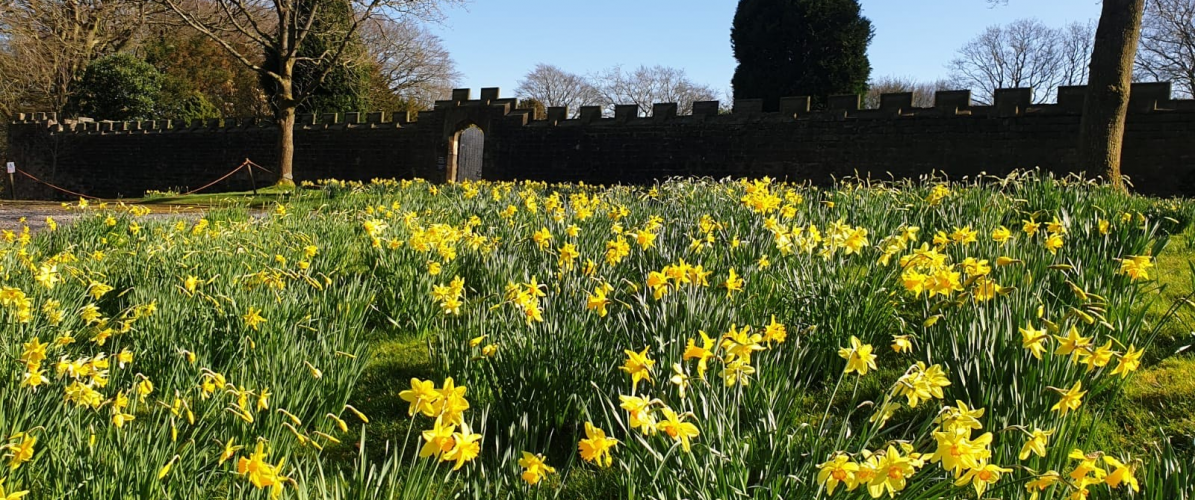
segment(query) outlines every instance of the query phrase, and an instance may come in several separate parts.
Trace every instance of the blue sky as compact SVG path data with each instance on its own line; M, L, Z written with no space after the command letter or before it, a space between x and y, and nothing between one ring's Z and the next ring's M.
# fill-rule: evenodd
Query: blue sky
M464 76L461 86L473 88L500 86L507 97L522 76L539 62L553 64L571 72L590 73L619 64L629 67L660 64L684 69L694 81L728 91L735 64L729 43L729 31L737 0L470 0L466 7L449 10L446 22L432 28L443 40ZM988 25L1003 24L1022 17L1033 17L1053 26L1099 18L1099 0L1009 0L1007 6L989 7L985 0L862 0L864 15L870 18L877 32L869 51L874 76L891 75L931 80L947 75L944 66L959 48Z

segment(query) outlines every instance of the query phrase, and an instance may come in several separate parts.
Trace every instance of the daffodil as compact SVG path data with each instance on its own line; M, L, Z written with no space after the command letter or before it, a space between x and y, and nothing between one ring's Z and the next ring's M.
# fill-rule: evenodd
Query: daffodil
M1041 360L1043 353L1047 350L1043 342L1049 339L1045 329L1037 330L1031 325L1019 329L1022 339L1022 346L1029 351L1036 359Z
M237 473L246 477L252 485L259 489L270 488L278 484L279 480L278 472L275 466L270 464L266 460L267 453L264 442L259 441L256 446L255 451L247 458L242 456L237 463Z
M16 432L9 438L13 443L0 448L1 449L7 448L10 451L5 455L9 460L9 469L14 470L24 463L31 461L35 452L35 448L38 438L26 432Z
M466 463L476 458L480 452L480 444L481 436L472 432L467 424L462 423L460 432L453 432L453 447L442 455L441 460L455 462L452 470L458 470Z
M840 348L838 354L847 361L845 373L855 372L860 376L865 376L869 370L876 370L876 365L875 361L876 357L872 352L872 346L868 344L863 344L856 336L852 336L850 340L851 348Z
M602 467L609 467L612 462L612 449L620 443L617 439L607 437L602 429L595 426L590 422L586 422L584 426L586 438L579 441L578 447L581 456L584 461L592 463Z
M552 467L547 465L543 456L539 454L533 454L523 450L522 456L518 461L518 465L524 469L520 477L530 485L536 485L545 477L549 474L553 474L557 471Z
M260 324L267 320L261 314L261 309L254 307L250 307L247 313L242 318L247 326L255 331L257 331Z
M684 451L691 452L691 439L697 437L700 433L695 424L683 420L684 415L678 416L672 408L665 407L661 409L663 417L656 426L657 430L680 442Z
M686 361L692 359L698 359L698 364L697 369L699 378L704 380L708 365L708 360L714 356L712 351L716 346L716 342L712 339L703 331L699 331L703 344L701 347L696 346L696 341L690 338L681 358Z
M432 408L434 413L443 416L446 421L463 426L462 419L463 412L470 408L470 404L464 397L467 390L466 386L456 386L452 378L448 377L439 391L440 397L435 400Z
M432 417L436 416L435 405L442 396L440 392L436 390L434 382L430 381L423 381L416 378L411 378L411 388L400 392L399 396L403 401L407 401L410 405L408 409L408 416L413 416L417 413L421 413L428 417Z
M1135 492L1139 492L1139 485L1134 475L1132 467L1109 455L1104 454L1102 458L1107 466L1113 470L1102 479L1110 488L1119 488L1120 484L1125 484Z
M1112 375L1119 375L1123 378L1127 377L1129 373L1135 371L1140 365L1140 360L1144 350L1136 350L1134 345L1130 345L1129 349L1123 355L1119 356L1118 364L1111 372Z
M1074 385L1068 390L1057 390L1061 395L1061 399L1050 409L1060 412L1061 416L1065 416L1070 411L1078 410L1082 403L1082 397L1088 392L1081 390L1081 381L1076 381Z
M960 487L969 484L973 486L979 498L983 497L985 491L992 485L999 481L1001 475L1012 471L1013 469L1003 468L993 464L985 464L980 467L968 470L964 475L955 481L955 485Z
M744 280L736 274L735 269L731 267L727 278L723 285L727 290L727 297L732 296L734 292L741 292L744 287Z
M889 445L883 456L877 463L875 477L867 484L869 493L873 498L877 498L886 492L890 497L894 497L896 493L904 490L907 484L907 480L915 474L914 460L907 456L902 456L894 446Z
M639 352L628 350L623 350L627 357L620 369L628 374L632 377L632 392L636 392L638 383L643 380L652 381L651 376L651 371L655 361L647 357L648 346Z
M1121 265L1118 273L1130 277L1133 281L1150 279L1148 270L1154 266L1150 256L1130 256L1120 260Z
M1051 470L1024 484L1026 489L1030 494L1030 499L1035 500L1040 496L1040 492L1058 483L1063 481L1062 475L1055 471Z
M453 437L456 427L453 423L447 422L441 417L437 417L432 429L422 431L422 436L426 443L420 449L419 456L423 458L434 456L438 457L451 450L455 443Z
M18 500L24 497L30 493L26 490L20 491L15 491L9 492L5 488L4 484L6 479L0 479L0 500Z
M818 483L824 486L828 496L832 496L836 488L841 484L845 485L848 491L853 490L858 486L856 479L856 474L859 470L859 465L850 460L848 456L841 454L837 454L833 459L818 465L819 471L817 478Z
M1019 460L1025 460L1029 457L1031 453L1036 454L1041 457L1046 457L1046 449L1050 436L1055 432L1052 430L1048 431L1044 431L1040 429L1035 429L1030 435L1030 437L1022 447L1018 455Z

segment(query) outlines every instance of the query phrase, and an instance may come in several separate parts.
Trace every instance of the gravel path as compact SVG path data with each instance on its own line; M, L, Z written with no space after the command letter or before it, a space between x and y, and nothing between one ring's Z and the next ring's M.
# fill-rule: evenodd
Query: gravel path
M51 217L58 223L64 225L73 222L83 214L79 212L65 209L60 202L28 201L2 201L0 205L0 229L18 230L21 226L21 219L25 217L25 223L34 231L45 228L45 217ZM169 219L179 217L196 218L206 212L207 207L158 205L150 207L152 212L145 217L153 219Z

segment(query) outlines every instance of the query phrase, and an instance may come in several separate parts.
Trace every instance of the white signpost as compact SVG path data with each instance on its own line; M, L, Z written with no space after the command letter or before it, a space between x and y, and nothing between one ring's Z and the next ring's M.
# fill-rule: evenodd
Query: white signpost
M8 175L10 179L10 191L11 199L15 200L15 181L14 176L16 169L15 162L6 162L6 168Z

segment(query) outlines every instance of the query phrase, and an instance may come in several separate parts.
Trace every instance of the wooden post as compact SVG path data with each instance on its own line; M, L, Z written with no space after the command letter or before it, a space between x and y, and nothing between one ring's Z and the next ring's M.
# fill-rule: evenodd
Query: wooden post
M247 158L244 166L248 168L249 176L250 178L252 191L255 197L258 194L256 188L255 180L253 172L253 165Z

